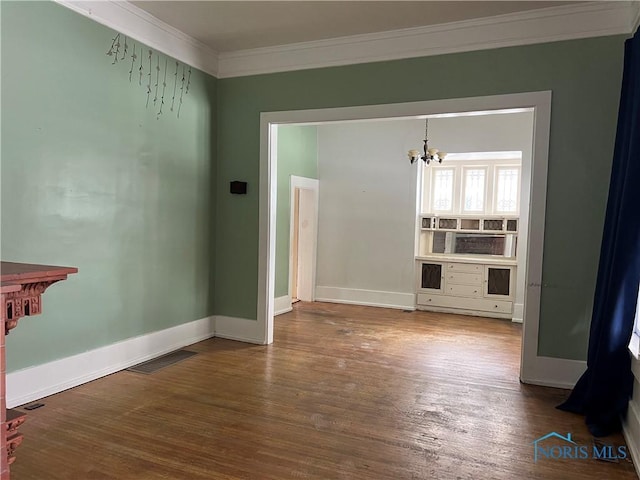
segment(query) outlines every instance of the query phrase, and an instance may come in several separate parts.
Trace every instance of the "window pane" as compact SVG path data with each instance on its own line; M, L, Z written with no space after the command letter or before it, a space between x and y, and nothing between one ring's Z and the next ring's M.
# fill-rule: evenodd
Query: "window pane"
M496 192L497 190L495 211L502 212L517 212L518 198L518 175L519 173L517 168L498 168Z
M464 211L484 211L485 177L485 169L469 169L465 171Z
M439 169L434 171L433 188L433 210L438 211L449 211L452 209L453 191L453 175L454 171L451 169Z

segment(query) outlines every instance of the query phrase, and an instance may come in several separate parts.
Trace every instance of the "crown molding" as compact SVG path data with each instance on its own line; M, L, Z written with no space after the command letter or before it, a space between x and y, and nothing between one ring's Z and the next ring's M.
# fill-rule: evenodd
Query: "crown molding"
M218 63L218 55L216 51L179 30L163 22L141 9L126 1L113 1L53 0L57 3L93 20L186 64L217 77Z
M637 14L638 2L616 2L611 2L570 5L451 23L330 39L271 47L220 53L218 60L218 78L225 78L297 70L418 57L576 39L621 34L631 34Z
M291 44L279 46L220 53L126 1L53 0L57 3L191 66L219 78L225 78L409 58L566 40L620 34L633 34L640 24L640 1L618 1L570 5L451 23Z

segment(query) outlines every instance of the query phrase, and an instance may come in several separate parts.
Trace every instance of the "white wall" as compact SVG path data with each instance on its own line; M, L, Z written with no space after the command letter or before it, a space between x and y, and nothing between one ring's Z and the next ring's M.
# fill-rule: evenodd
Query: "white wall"
M424 120L388 120L327 124L318 126L318 178L320 183L316 299L409 308L415 305L414 257L416 206L417 165L410 165L406 153L411 148L421 148L424 131ZM430 119L429 124L430 145L452 153L488 151L523 150L523 160L530 158L533 121L533 113ZM524 250L517 255L525 259Z
M336 296L365 294L371 297L382 297L374 293L348 292L353 289L380 292L394 292L403 294L395 300L371 302L381 304L414 307L414 240L417 169L409 163L406 153L422 135L422 125L414 120L397 120L331 124L318 126L318 177L320 186L316 299L331 299ZM351 297L342 300L358 302Z
M477 152L488 151L509 151L522 150L526 148L531 152L531 147L533 123L533 112L524 112L523 113L473 116L446 118L435 118L429 120L429 135L430 145L451 153Z

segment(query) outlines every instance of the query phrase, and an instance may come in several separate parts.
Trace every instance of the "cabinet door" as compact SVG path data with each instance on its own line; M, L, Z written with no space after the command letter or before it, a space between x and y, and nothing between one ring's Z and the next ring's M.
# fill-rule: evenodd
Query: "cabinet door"
M442 283L443 277L442 272L443 264L420 262L421 274L420 288L423 289L442 291Z
M511 267L501 267L487 266L485 272L485 296L511 297L512 293L512 280L513 272Z

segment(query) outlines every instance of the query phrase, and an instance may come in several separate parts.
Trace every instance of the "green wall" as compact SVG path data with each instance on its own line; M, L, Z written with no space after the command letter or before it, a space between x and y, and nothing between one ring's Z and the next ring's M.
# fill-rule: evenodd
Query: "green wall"
M292 175L317 179L317 126L289 126L278 127L277 152L277 198L276 231L275 287L275 297L288 295L289 268L290 212L290 176Z
M220 186L237 176L257 186L259 170L259 112L392 103L549 90L553 90L544 260L539 345L540 355L574 359L585 359L589 326L615 133L616 118L621 82L624 36L605 37L393 61L225 79L218 81L218 175ZM216 313L256 319L258 259L258 191L256 187L240 200L219 193L217 207L216 286L215 295Z
M184 98L180 120L170 113L167 97L164 115L157 120L154 108L145 109L146 87L128 79L129 64L112 65L106 54L115 32L52 2L1 2L2 121L1 168L2 260L77 266L80 272L65 282L51 287L43 297L43 315L23 319L7 340L8 372L79 353L124 339L206 317L213 313L211 265L214 261L215 219L215 123L216 79L197 71L192 72L190 91Z
M258 251L259 112L379 104L549 90L553 94L539 354L574 359L585 358L613 146L621 77L624 36L615 36L357 65L218 80L195 70L179 120L167 113L158 120L153 109L146 109L144 88L128 82L127 65L112 66L105 54L115 32L52 2L1 3L2 13L2 169L2 259L79 266L80 274L46 292L42 316L24 319L8 340L8 371L16 370L214 314L256 319ZM229 195L228 181L243 180L249 183L248 195ZM277 292L284 291L280 279Z

